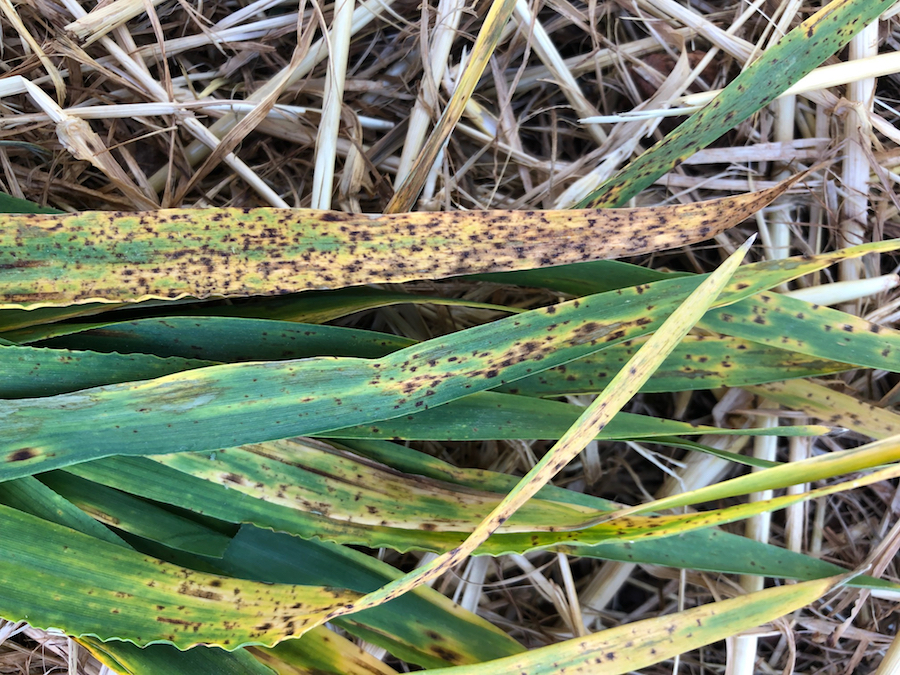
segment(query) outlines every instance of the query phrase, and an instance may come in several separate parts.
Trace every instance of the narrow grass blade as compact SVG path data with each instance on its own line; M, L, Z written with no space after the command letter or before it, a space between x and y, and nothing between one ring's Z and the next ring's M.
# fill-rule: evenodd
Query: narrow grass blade
M492 0L463 72L442 114L405 179L395 192L394 196L385 208L385 213L398 213L410 211L422 190L428 174L463 113L502 35L503 30L513 14L517 0Z
M794 410L801 411L825 421L829 424L843 427L875 439L883 439L900 434L900 415L888 409L876 406L849 395L835 391L815 382L805 381L772 383L747 389Z
M526 673L530 675L569 675L573 673L615 675L633 672L770 621L815 601L841 581L838 577L773 588L669 615L628 624L550 646L533 650L524 655L472 666L433 670L434 675L494 675L498 673Z
M792 30L774 45L770 47L725 88L714 100L579 203L576 208L617 206L625 203L665 173L758 111L836 52L856 34L894 4L895 0L833 0Z
M895 435L854 449L835 452L788 464L759 471L696 490L660 499L638 506L622 510L613 515L619 516L657 511L774 489L831 478L852 472L869 470L879 466L900 461L900 436Z

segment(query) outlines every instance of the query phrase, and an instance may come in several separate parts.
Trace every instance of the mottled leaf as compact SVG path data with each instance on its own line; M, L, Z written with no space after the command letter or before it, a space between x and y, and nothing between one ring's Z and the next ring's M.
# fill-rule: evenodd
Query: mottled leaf
M526 673L530 675L570 675L575 673L613 675L629 673L763 624L809 604L833 588L840 579L831 578L772 588L672 614L627 624L530 651L525 654L472 666L433 670L434 675L494 675L498 673Z
M163 210L151 213L87 212L65 215L3 215L0 233L0 285L3 289L2 307L62 305L95 301L133 301L144 299L268 294L526 268L653 251L702 240L737 224L784 192L794 179L766 191L696 204L606 211L574 211L422 212L374 218L339 212L269 209Z
M0 615L13 621L26 619L34 627L60 629L68 634L129 641L141 645L166 641L182 649L199 644L213 644L232 649L245 644L271 645L320 624L331 609L355 601L356 593L320 587L261 584L196 572L163 562L0 505L3 526L0 553Z
M890 410L873 405L853 396L832 390L820 384L808 381L771 383L747 389L794 410L803 412L820 419L831 425L843 427L875 439L882 439L900 434L900 415Z
M646 393L712 389L724 386L743 386L782 380L829 374L851 369L849 365L810 356L733 337L687 336L657 370L641 390ZM614 375L644 342L644 338L629 342L622 343L588 356L500 387L498 391L529 396L551 397L572 394L598 393L607 385ZM703 321L708 322L709 312Z
M0 429L0 481L114 454L153 454L208 450L331 431L344 426L400 417L506 383L590 354L613 344L652 332L706 277L700 276L666 280L591 296L514 316L414 345L377 360L346 358L318 358L269 363L246 363L209 367L143 382L105 386L53 397L0 402L0 415L6 424ZM791 259L742 268L716 302L724 306L769 287L822 267L835 259L860 255L873 247L865 246L812 259Z

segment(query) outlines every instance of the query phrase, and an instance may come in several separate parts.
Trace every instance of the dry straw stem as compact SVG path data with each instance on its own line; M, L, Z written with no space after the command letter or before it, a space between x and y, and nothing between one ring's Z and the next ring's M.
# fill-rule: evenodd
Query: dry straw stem
M62 75L57 67L44 51L42 47L27 29L11 0L0 0L0 10L22 39L39 59L55 88L58 104L62 105L66 95L66 86Z
M307 75L317 64L328 58L328 40L323 37L313 43L297 66L285 68L265 84L247 97L246 101L257 103L267 98L284 86L291 86ZM219 139L231 130L239 122L236 115L225 115L208 129L204 127L205 133L198 143L193 143L185 148L185 158L192 166L204 160L216 146ZM355 9L352 16L351 35L357 34L391 5L390 0L363 0ZM158 191L163 190L168 174L168 169L161 169L150 177L150 184Z
M111 31L148 10L145 2L149 2L154 7L160 4L163 0L116 0L104 5L98 5L87 14L65 26L65 30L69 32L83 42L84 47L91 44Z
M100 43L126 70L136 80L158 101L170 101L170 95L163 86L149 75L145 66L135 60L109 37L105 36L99 39ZM286 208L288 205L241 160L232 153L228 153L223 160L274 206ZM190 133L211 148L215 148L220 141L188 111L180 122ZM86 16L84 9L74 0L65 0L65 6L77 19Z
M77 159L88 161L107 176L115 186L137 205L145 209L152 210L158 208L158 204L140 190L111 154L101 138L95 133L85 121L68 115L40 89L24 78L20 78L20 83L35 103L43 110L55 125L58 138L62 145Z
M752 243L751 238L691 293L685 301L663 324L619 372L576 422L475 529L462 544L435 559L430 563L334 612L329 618L355 613L385 603L450 570L466 558L571 461L608 423L634 395L710 306L736 270Z
M405 181L398 187L384 211L387 214L409 211L421 192L428 174L464 111L465 107L485 69L490 58L502 35L502 32L515 8L516 0L493 0L473 46L470 57L453 93L427 142Z
M439 88L447 67L451 49L457 36L457 30L465 4L457 0L440 0L437 7L431 39L426 41L426 21L422 25L422 39L423 77L419 89L417 99L409 118L408 127L394 181L395 187L399 186L407 177L421 149L430 125L431 117L437 114L439 107ZM428 5L423 3L422 8L423 13L427 12Z
M869 191L869 177L871 170L872 131L868 114L874 106L875 77L868 77L851 83L846 94L850 105L845 114L845 137L847 141L846 154L842 169L842 175L845 192L841 226L841 237L844 244L851 245L864 241L868 225ZM870 58L878 53L879 21L875 20L851 40L849 47L850 64L857 59ZM862 267L862 261L843 261L839 266L841 280L848 281L866 276Z

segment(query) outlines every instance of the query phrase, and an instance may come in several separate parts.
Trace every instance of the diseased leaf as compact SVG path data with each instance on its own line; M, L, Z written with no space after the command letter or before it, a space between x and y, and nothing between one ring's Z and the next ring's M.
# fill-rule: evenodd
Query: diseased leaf
M461 535L420 530L412 533L381 527L361 527L259 500L239 492L180 472L142 458L117 457L82 464L66 470L94 481L231 522L243 522L294 534L307 539L318 538L349 544L365 543L373 547L387 547L402 551L422 549L438 552L449 550L460 541ZM712 571L804 579L818 578L846 572L843 568L793 552L716 530L688 531L675 538L631 542L607 541L600 545L580 545L575 534L494 535L479 549L478 554L526 553L538 545L575 555L630 562L643 562ZM517 484L516 477L484 471L455 468L404 447L380 441L353 441L354 447L367 449L380 459L393 460L390 465L407 472L456 483L478 491L489 490L501 496ZM541 498L603 511L612 511L616 506L604 500L552 486L546 486L537 494ZM897 587L887 582L860 576L849 583L863 587Z
M6 422L0 430L0 481L114 454L151 454L211 450L301 435L320 434L340 427L399 417L507 383L592 353L606 346L652 332L704 280L704 276L671 279L596 295L506 318L408 347L376 360L348 358L320 358L268 363L245 363L204 368L139 383L111 385L53 397L0 402L0 414ZM791 259L741 268L716 302L722 306L830 263L871 250L869 245L813 259Z
M217 451L214 458L206 454L188 453L154 456L154 461L192 476L219 484L267 502L358 525L414 530L466 532L485 517L500 500L494 493L480 493L430 479L394 472L383 466L339 451L325 444L297 439L290 439ZM584 522L592 510L550 502L536 502L525 507L501 530L510 532L553 531Z
M760 625L798 609L818 599L840 581L837 577L772 588L669 615L627 624L530 651L525 654L463 668L436 669L433 675L494 675L498 673L527 673L531 675L570 674L574 673L615 675L632 672Z
M284 641L272 648L251 648L253 654L260 662L271 664L272 668L281 675L305 675L306 673L344 675L393 675L398 672L373 656L356 644L338 634L323 627L318 627L308 632L298 639Z
M196 572L163 562L0 505L3 526L0 553L0 581L5 591L0 597L0 614L12 621L27 619L31 625L41 628L55 627L71 635L123 640L142 645L164 642L183 649L199 644L212 644L231 649L247 644L272 645L288 637L296 636L322 622L330 610L355 600L357 593L320 587L261 584Z
M740 386L835 373L850 369L850 365L796 353L784 348L768 347L739 338L689 335L681 342L642 388L644 393L713 389L724 386ZM572 394L598 393L606 386L614 374L640 346L646 339L641 339L616 345L591 355L500 387L498 391L529 396L551 397Z
M738 223L782 194L794 179L766 191L695 204L613 211L576 211L420 212L375 218L338 212L268 209L163 210L151 213L85 212L69 215L6 215L0 237L0 285L3 289L2 308L51 306L98 301L136 301L142 299L269 294L534 267L659 250L706 239Z
M781 404L793 410L800 411L821 419L832 425L845 427L858 433L877 439L883 439L900 434L900 415L888 409L878 407L852 396L835 391L815 382L805 381L772 383L755 387L748 387L749 390Z
M709 312L703 319L703 326L712 330L811 356L842 361L856 365L900 372L900 331L875 324L838 310L811 304L801 300L778 294L761 293L728 307Z

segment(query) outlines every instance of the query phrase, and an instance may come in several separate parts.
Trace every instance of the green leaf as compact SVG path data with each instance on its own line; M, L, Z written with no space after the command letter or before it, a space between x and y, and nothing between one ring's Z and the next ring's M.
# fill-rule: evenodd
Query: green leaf
M763 52L759 58L743 70L715 99L580 202L576 208L614 206L624 204L665 173L758 111L836 52L864 27L893 5L896 0L833 0Z
M60 214L64 212L50 207L45 207L30 201L14 197L6 193L0 192L0 213L15 214Z
M414 345L375 360L324 357L272 363L245 363L204 368L144 382L112 385L46 398L0 402L0 416L6 422L0 430L0 481L114 454L154 454L210 450L301 435L319 434L342 427L403 416L560 365L603 348L653 331L706 278L702 276L671 279L583 298L507 318ZM791 259L742 268L716 302L720 305L735 302L758 291L822 267L838 254L812 259ZM842 258L870 251L876 247L864 246L840 253ZM880 244L887 249L900 243Z
M108 384L150 379L210 365L212 362L180 358L165 358L144 354L106 354L93 351L76 351L20 346L0 346L0 371L5 375L0 382L0 398L6 399L51 396Z
M783 348L762 346L758 343L734 337L686 336L640 391L647 393L713 389L724 386L744 386L796 378L824 375L851 369L850 365L797 353ZM600 392L645 339L618 344L591 355L500 387L498 391L528 396L549 397L571 394L587 394ZM704 316L704 325L708 327L710 314Z
M177 357L215 362L282 360L320 356L348 356L375 358L414 344L414 340L384 333L357 329L271 320L230 317L183 317L175 316L114 323L82 324L56 324L7 333L5 337L16 342L32 344L39 341L42 347L110 352L153 354L160 357Z
M267 333L271 341L276 337L274 331L294 327L299 331L306 322L321 328L332 328L335 336L348 335L340 331L352 331L318 325L356 312L398 304L431 304L493 310L505 314L515 314L526 310L485 303L400 292L389 292L367 286L333 291L314 291L270 297L238 298L225 305L215 301L188 301L160 303L139 303L138 307L154 304L157 318L129 321L121 314L133 314L135 305L112 305L113 310L122 308L123 312L107 312L104 321L91 324L79 323L53 324L37 323L28 327L6 332L3 336L15 342L26 343L113 325L140 324L131 331L140 333L142 340L148 340L154 324L161 324L152 337L162 341L179 329L187 329L187 317L205 320L194 328L206 335L218 328L237 331L237 335L227 339L239 348L242 336L249 341L251 335ZM390 336L401 346L407 346L414 341L398 336ZM7 314L15 314L24 310L0 310L0 319ZM374 338L385 334L361 331ZM100 337L111 339L116 336L100 333ZM30 312L40 314L43 310L37 309ZM239 350L246 352L246 345ZM363 335L360 341L367 343Z
M122 546L126 546L125 542L108 528L89 516L69 501L33 477L25 477L0 484L0 503L10 507L54 523L68 527L101 540Z
M184 569L0 505L3 526L0 553L0 615L12 621L25 620L37 628L57 628L71 635L123 640L137 644L170 643L181 649L204 643L233 649L246 644L272 645L285 638L295 636L322 622L329 611L358 597L355 593L316 586L277 586L231 579Z
M143 458L116 457L78 465L66 470L94 481L231 522L253 523L259 526L296 534L306 539L318 538L347 543L371 541L402 551L416 548L437 551L447 550L459 542L460 536L438 532L418 531L413 542L405 532L384 528L365 528L269 503L155 463ZM628 543L610 541L598 546L582 546L568 539L550 549L596 558L667 565L692 569L804 579L818 578L847 572L840 567L790 551L722 532L698 530L672 538ZM384 441L353 441L348 444L402 471L456 483L476 490L505 494L516 484L517 477L490 472L452 467L426 455ZM552 486L544 486L538 497L610 512L615 506L604 500ZM495 536L483 549L497 554L506 551L525 553L536 546L527 535L516 540L517 548L511 545L509 536ZM857 577L854 581L865 587L895 587L889 583L867 577Z
M230 537L156 505L115 489L95 483L61 471L55 471L39 475L42 483L95 519L129 533L161 542L172 548L205 556L221 557L230 542Z
M600 260L535 269L472 275L466 275L465 279L538 288L547 288L578 297L614 290L640 284L645 284L666 279L693 275L679 272L663 272L616 260Z
M583 411L583 407L555 401L546 401L526 396L488 392L480 392L412 415L312 435L323 438L343 439L434 440L448 441L477 440L534 439L553 440L561 437ZM628 440L649 439L680 435L772 435L789 436L818 435L829 431L828 427L810 425L789 427L728 429L630 413L618 413L597 436L597 440Z

